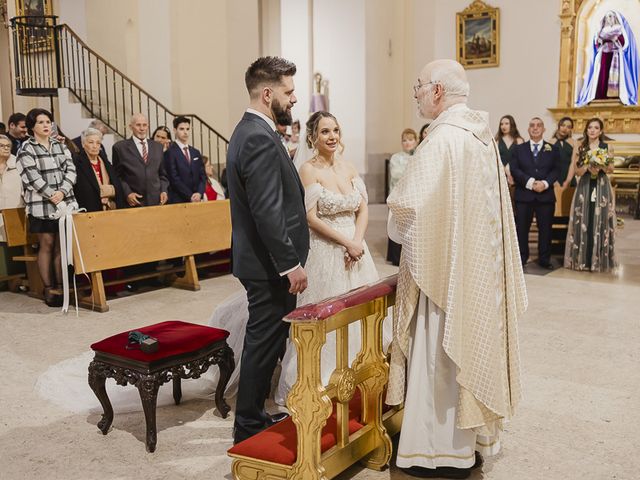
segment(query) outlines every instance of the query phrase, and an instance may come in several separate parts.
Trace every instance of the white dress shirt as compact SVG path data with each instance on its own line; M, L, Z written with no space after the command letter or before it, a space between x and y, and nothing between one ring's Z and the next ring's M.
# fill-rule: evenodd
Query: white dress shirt
M542 151L544 146L544 140L541 139L539 142L534 142L530 140L530 144L531 152L534 153L534 146L537 145L537 152L538 156ZM530 177L526 184L526 188L530 190L533 190L533 185L535 181L535 178L531 177ZM548 182L544 180L542 180L545 186L545 190L549 188Z
M143 142L146 143L147 155L149 151L149 146L147 138L142 140L134 136L133 139L139 153L141 157L145 157L143 155L143 150L142 146Z

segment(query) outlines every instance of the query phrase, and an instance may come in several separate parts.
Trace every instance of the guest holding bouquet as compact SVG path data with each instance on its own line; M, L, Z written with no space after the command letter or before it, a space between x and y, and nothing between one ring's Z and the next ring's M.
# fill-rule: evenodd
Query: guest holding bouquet
M582 142L574 152L572 167L579 178L572 203L565 252L564 267L576 270L585 270L595 272L609 272L615 269L616 263L614 252L614 231L616 224L615 201L614 193L607 174L614 171L613 150L603 140L604 136L603 123L599 118L593 118L586 123Z

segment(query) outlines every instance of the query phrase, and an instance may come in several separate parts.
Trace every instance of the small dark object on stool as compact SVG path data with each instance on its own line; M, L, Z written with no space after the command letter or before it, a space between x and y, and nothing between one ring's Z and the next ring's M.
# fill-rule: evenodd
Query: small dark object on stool
M138 348L145 353L154 353L158 351L159 345L157 339L144 334L138 331L131 331L128 335L128 340L127 349Z
M235 366L233 352L226 342L229 332L225 330L178 321L168 321L138 329L139 333L155 338L158 343L162 343L162 350L147 354L140 349L127 349L128 331L118 334L91 345L96 354L89 367L88 378L90 386L98 398L103 408L104 412L97 426L105 436L113 422L113 410L105 388L106 378L114 378L118 385L134 385L138 388L146 420L146 449L150 452L155 451L157 439L156 424L156 403L158 390L161 385L171 380L173 384L173 395L176 406L180 402L182 394L181 385L181 378L199 378L212 365L219 365L220 375L215 394L216 408L225 419L230 409L224 398L224 391Z

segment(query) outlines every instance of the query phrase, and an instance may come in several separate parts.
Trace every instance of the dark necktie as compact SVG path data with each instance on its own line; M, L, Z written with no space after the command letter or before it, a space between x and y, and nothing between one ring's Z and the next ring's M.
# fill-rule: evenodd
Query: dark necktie
M534 159L538 159L537 158L539 151L539 146L538 144L534 144L533 147L533 153Z

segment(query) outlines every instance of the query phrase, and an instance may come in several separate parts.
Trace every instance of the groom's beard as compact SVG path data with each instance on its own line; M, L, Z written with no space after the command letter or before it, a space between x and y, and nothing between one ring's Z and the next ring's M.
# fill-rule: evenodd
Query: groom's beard
M271 110L276 124L283 125L292 125L292 116L291 111L284 107L275 100L272 103Z

